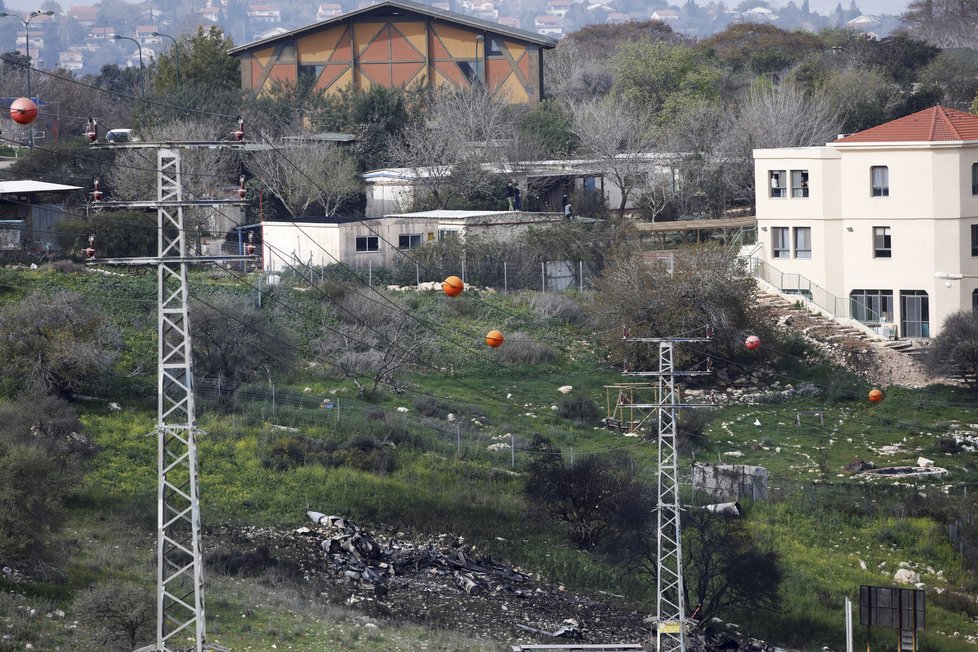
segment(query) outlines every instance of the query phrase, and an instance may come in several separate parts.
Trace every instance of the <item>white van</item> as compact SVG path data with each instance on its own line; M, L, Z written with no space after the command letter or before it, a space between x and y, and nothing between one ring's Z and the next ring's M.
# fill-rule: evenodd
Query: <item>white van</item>
M139 138L133 134L133 130L128 128L124 128L120 129L112 129L107 132L105 138L106 142L113 143L135 142L139 142Z

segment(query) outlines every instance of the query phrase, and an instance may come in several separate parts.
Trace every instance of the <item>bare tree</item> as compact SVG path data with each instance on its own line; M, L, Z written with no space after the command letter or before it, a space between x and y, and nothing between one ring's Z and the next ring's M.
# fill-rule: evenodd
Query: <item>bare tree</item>
M18 302L5 305L0 312L0 337L4 352L0 362L0 377L22 390L44 394L53 394L66 399L81 391L96 391L110 374L120 343L118 332L109 325L103 314L86 306L80 294L64 292L49 296L36 292Z
M613 82L613 77L608 65L608 57L602 61L591 50L577 46L571 40L564 40L544 59L545 67L545 86L546 96L556 98L565 102L577 102L605 96L610 92Z
M941 48L975 48L978 44L978 31L975 27L978 22L978 0L915 0L908 5L907 9L901 16L902 24L912 36L926 41Z
M259 152L248 161L249 168L266 188L278 199L293 216L307 215L311 207L321 208L326 216L333 216L345 202L361 191L361 184L354 157L334 143L302 139L301 134L294 134L295 138L277 142L273 149Z
M427 122L414 122L405 128L398 139L391 144L391 152L394 159L412 171L417 187L432 197L439 208L447 208L455 201L463 197L476 195L489 189L494 181L493 176L487 173L488 163L497 161L502 141L511 136L514 128L503 97L480 84L468 89L444 89L435 94L426 106Z
M822 96L808 96L795 84L786 82L779 85L757 84L750 90L741 105L736 119L727 132L721 147L727 161L726 176L744 193L743 198L753 203L754 194L753 171L753 149L821 145L832 139L839 131L841 122L838 110L832 107Z
M572 130L581 142L580 149L584 156L592 159L604 178L620 191L621 198L618 210L619 219L622 219L630 196L634 190L645 185L647 174L650 168L649 156L654 144L649 131L649 117L645 111L621 97L609 97L602 99L587 100L571 105L574 120Z

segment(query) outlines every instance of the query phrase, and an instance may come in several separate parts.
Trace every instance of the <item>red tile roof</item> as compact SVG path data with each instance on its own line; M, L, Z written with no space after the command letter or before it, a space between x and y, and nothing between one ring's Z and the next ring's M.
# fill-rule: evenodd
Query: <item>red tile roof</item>
M978 117L972 114L938 105L837 140L832 143L868 143L911 142L969 141L978 140Z

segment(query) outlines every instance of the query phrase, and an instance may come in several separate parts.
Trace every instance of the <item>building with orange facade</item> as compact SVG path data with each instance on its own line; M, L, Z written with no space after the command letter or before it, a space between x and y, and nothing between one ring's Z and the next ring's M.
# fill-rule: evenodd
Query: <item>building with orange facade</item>
M542 98L543 76L543 51L555 47L556 42L549 37L407 0L385 0L376 4L279 35L234 48L229 53L241 59L242 86L259 94L269 91L276 81L297 83L300 79L330 93L350 88L364 90L374 85L387 87L440 86L448 85L463 88L482 82L504 101L516 104L535 103Z

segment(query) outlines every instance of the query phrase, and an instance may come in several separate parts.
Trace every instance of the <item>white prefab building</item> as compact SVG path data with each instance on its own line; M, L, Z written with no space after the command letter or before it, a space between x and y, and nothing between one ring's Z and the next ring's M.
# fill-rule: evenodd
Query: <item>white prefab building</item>
M826 146L754 150L759 252L762 278L784 291L802 294L827 311L862 323L885 335L907 338L927 338L937 335L945 318L954 312L978 308L978 116L938 106L829 142Z
M280 271L286 268L317 267L342 263L355 269L391 267L402 254L426 243L450 237L466 237L479 236L501 240L516 240L531 227L540 227L559 222L563 219L563 214L510 211L433 210L422 212L390 215L372 219L347 219L311 222L307 221L265 222L261 224L262 258L263 270Z

